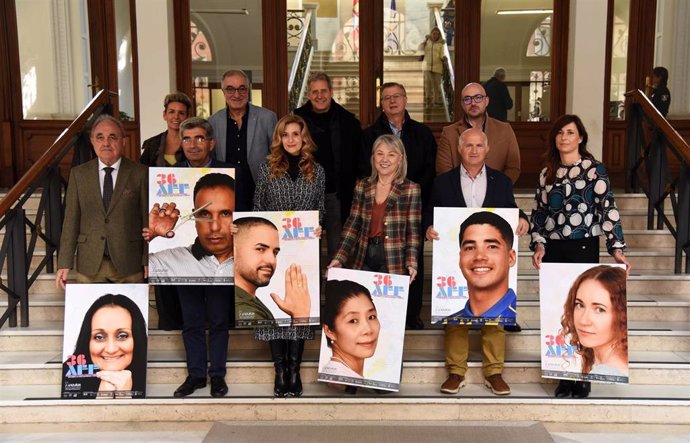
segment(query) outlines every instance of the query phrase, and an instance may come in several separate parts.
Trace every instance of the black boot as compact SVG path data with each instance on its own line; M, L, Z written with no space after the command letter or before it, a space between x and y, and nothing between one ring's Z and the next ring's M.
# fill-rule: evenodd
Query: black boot
M589 396L591 389L591 383L587 381L579 381L574 383L572 390L572 398L585 398Z
M304 347L304 340L300 339L296 340L288 340L288 390L287 395L299 397L303 394L303 388L300 375L300 368Z
M275 370L274 393L274 397L284 397L288 394L287 373L287 365L288 341L281 339L269 340L272 359L274 363Z
M558 386L555 391L555 398L563 398L570 397L574 389L575 381L571 380L560 380Z

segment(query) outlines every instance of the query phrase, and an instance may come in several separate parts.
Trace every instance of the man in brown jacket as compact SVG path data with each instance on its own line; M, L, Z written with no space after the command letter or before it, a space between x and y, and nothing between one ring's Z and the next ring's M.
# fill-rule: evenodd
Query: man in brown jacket
M65 287L70 269L74 268L76 251L77 281L83 283L100 282L123 283L143 282L146 275L147 249L142 238L142 228L148 223L148 168L121 156L125 145L125 133L121 121L104 114L96 119L90 132L90 139L98 158L76 167L71 170L66 199L65 215L60 243L56 281L58 287Z
M464 131L472 127L480 129L487 135L491 149L486 156L486 165L505 174L515 183L520 175L520 153L516 137L510 124L491 118L486 112L489 99L483 87L477 83L468 83L461 92L461 100L464 116L457 122L443 128L438 147L436 159L436 175L458 168L461 161L458 152L458 144L460 136Z

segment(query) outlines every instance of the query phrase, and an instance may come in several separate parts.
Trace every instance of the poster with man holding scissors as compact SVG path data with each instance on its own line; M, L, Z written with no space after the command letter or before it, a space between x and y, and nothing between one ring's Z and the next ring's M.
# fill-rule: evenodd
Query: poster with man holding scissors
M181 284L227 285L234 283L234 264L232 226L235 203L235 191L234 170L222 168L150 168L149 181L149 201L152 205L149 214L149 226L144 229L144 236L149 242L149 283L158 285Z

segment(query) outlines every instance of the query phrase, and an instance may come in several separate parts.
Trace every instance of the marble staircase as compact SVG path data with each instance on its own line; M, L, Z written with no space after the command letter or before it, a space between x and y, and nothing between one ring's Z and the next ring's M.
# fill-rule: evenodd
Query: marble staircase
M206 388L185 399L174 399L171 394L186 375L181 332L158 330L155 303L151 296L147 399L135 400L60 401L60 371L64 302L64 293L54 288L54 274L42 274L31 288L29 328L0 328L0 425L30 426L45 423L133 422L142 425L155 422L197 423L206 421L313 420L349 421L354 420L394 421L425 420L533 420L557 425L672 425L690 430L690 296L690 276L671 274L672 236L666 231L646 231L646 201L642 196L620 194L618 200L634 269L628 283L630 385L594 385L590 399L553 399L554 381L540 378L538 276L532 268L525 239L520 241L520 275L518 285L518 316L523 332L507 334L505 378L513 390L509 397L496 397L482 386L479 335L472 332L468 385L455 396L440 394L439 387L445 377L442 328L428 324L431 283L431 250L427 244L426 254L424 318L428 328L406 333L401 392L384 395L361 389L355 396L342 394L316 381L319 340L307 342L302 373L305 386L303 398L277 399L272 398L273 369L266 344L254 340L250 331L232 330L230 336L227 380L231 388L227 398L213 399ZM526 212L532 207L532 196L527 193L518 195L518 203ZM8 300L2 296L0 308L4 309ZM602 261L609 260L602 250ZM6 279L4 268L0 277Z

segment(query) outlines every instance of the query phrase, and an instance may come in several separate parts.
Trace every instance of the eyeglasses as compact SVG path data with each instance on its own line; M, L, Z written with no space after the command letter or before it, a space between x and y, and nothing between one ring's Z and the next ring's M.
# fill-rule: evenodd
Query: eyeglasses
M226 94L231 95L235 95L236 91L240 96L242 96L246 95L248 91L247 87L243 85L237 88L230 86L227 87L223 89Z
M406 96L403 94L395 94L393 95L387 95L382 97L382 100L387 102L388 101L397 100Z
M473 96L465 96L462 98L462 102L466 105L470 105L472 102L477 103L481 102L486 96L481 94L477 94Z
M120 137L114 134L111 134L106 137L105 135L101 134L99 134L95 136L96 141L100 143L106 142L106 138L110 142L116 142L121 139L120 138Z
M193 137L187 137L189 136L182 137L181 142L183 145L187 145L187 146L192 144L195 143L199 144L204 143L210 139L200 135L197 136Z

